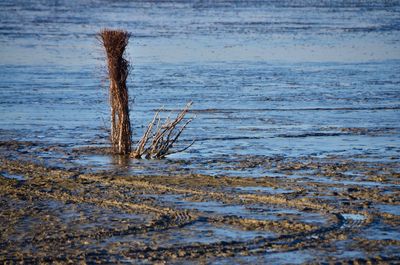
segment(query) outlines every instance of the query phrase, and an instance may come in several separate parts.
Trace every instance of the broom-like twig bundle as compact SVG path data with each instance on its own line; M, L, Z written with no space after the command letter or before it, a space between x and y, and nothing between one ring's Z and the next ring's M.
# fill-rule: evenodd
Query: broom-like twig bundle
M135 151L131 153L131 156L135 158L141 158L144 156L149 159L150 158L156 158L158 159L163 158L167 155L184 151L193 145L194 141L190 144L182 149L176 150L171 150L181 134L186 127L193 119L191 118L186 120L186 121L182 126L178 126L184 119L190 108L193 102L189 102L181 112L177 116L172 122L169 117L165 120L164 124L161 124L161 119L159 115L160 111L157 111L152 120L149 124L144 134L137 144Z
M99 40L103 45L107 55L109 79L110 81L110 95L111 117L111 140L113 147L115 153L122 154L129 154L131 150L131 128L129 114L129 107L128 92L126 82L129 72L129 62L123 58L123 54L128 43L130 36L128 32L121 30L117 30L103 29L99 34Z

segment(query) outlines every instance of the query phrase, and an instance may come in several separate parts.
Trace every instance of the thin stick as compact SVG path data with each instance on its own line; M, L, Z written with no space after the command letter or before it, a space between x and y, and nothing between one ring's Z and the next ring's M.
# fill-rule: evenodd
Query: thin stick
M149 140L150 135L152 132L153 128L155 124L156 119L159 118L159 114L160 110L155 113L155 114L152 121L149 123L145 132L141 139L140 139L138 143L135 151L131 153L131 157L139 159L142 157L146 150L146 146Z

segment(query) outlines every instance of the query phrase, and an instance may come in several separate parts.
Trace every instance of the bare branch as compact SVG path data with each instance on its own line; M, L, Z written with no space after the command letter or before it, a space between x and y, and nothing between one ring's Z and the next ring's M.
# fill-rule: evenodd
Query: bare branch
M159 113L161 110L158 111L149 124L144 134L138 143L135 151L130 155L135 158L141 158L144 154L147 159L154 158L163 158L168 155L171 154L184 151L194 144L194 140L189 146L175 151L170 149L172 149L182 133L187 126L193 119L188 119L181 127L177 126L182 123L192 104L191 100L177 115L175 119L171 120L169 116L165 119L164 123L161 123L161 119ZM152 136L151 142L148 140ZM154 126L155 128L154 133L153 132ZM155 126L157 119L157 125Z

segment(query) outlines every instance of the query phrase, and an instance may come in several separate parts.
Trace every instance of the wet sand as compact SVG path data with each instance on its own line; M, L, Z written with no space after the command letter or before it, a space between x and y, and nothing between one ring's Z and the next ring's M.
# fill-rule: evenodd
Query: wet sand
M216 264L258 262L286 263L361 262L399 262L400 244L398 228L400 224L399 207L400 183L397 162L371 162L340 157L321 158L307 157L292 161L270 157L249 157L238 162L237 167L249 167L251 163L264 164L274 163L276 168L285 176L266 176L254 178L214 176L196 174L156 176L134 176L111 170L97 173L89 173L87 168L68 168L47 166L33 161L36 152L22 151L41 144L30 142L2 142L0 170L1 245L0 258L1 262L38 262L137 263L172 262L177 264L189 262L215 262ZM63 151L63 147L52 146L51 150ZM294 254L296 259L289 259Z

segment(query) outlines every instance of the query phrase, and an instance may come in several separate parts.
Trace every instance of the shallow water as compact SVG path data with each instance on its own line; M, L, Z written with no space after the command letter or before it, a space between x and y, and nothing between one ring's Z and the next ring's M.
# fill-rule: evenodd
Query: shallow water
M20 181L24 180L26 179L22 176L13 174L9 174L6 172L0 172L0 175L6 178L11 179L19 180Z
M0 88L0 111L1 139L38 140L58 144L66 144L70 147L108 143L106 130L108 118L106 72L103 52L94 35L103 27L121 27L133 33L127 57L134 66L129 81L134 138L138 138L155 110L162 106L168 109L180 109L189 99L194 101L193 112L197 117L182 137L183 144L195 138L196 144L185 153L172 156L168 162L140 163L141 168L132 173L157 173L175 170L169 164L180 159L187 160L190 165L187 170L211 174L222 173L217 166L206 167L209 160L228 161L232 156L243 155L325 156L331 154L349 155L372 154L385 158L400 155L398 121L400 104L399 81L400 62L399 35L399 5L395 2L344 3L340 1L259 1L248 3L237 1L220 1L216 3L153 2L149 1L106 3L102 1L49 3L45 1L34 3L23 1L2 1L0 10ZM112 165L112 158L92 156L82 161L90 165ZM254 168L239 172L234 170L231 174L256 176L267 173Z

